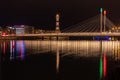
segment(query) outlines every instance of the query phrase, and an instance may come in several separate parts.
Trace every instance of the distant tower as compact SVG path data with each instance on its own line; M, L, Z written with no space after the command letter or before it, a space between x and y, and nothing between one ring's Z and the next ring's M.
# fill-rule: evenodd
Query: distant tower
M60 23L59 22L60 16L57 12L56 17L56 28L55 32L58 33L60 33Z

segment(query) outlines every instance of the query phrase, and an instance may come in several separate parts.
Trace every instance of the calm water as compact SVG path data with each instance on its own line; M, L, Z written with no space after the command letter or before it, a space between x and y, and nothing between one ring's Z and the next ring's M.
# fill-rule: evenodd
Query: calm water
M3 80L120 80L120 41L50 41L32 40L10 40L6 41L0 41L0 75L2 75L0 78Z

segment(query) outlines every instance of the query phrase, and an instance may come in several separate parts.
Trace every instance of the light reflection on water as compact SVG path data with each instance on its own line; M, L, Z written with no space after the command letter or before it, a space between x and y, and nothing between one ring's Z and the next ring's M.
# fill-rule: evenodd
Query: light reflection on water
M120 60L120 41L101 41L103 42L97 41L46 41L34 40L36 41L28 40L24 40L26 41L20 40L11 40L9 41L0 41L1 46L0 51L0 53L3 53L3 58L4 56L4 55L10 53L9 57L10 61L18 59L23 60L25 59L25 56L39 54L44 53L48 53L50 52L54 54L55 52L56 58L56 69L57 73L59 73L59 69L61 60L61 58L63 58L67 56L72 55L72 57L87 57L85 58L94 57L98 57L100 58L99 71L100 80L102 80L102 78L106 77L107 71L107 57L111 57L111 59L116 61L119 60Z
M32 54L41 53L48 52L52 52L56 53L58 51L55 51L59 49L60 54L62 54L62 56L66 56L72 54L72 55L81 56L87 57L92 56L99 56L101 52L100 45L101 47L100 41L24 41L25 49L24 53L25 52L27 54ZM108 56L111 56L117 60L118 59L120 59L120 42L118 41L102 41L102 53L106 52L107 57ZM18 44L17 40L16 43Z
M14 57L18 58L17 57L21 59L21 60L24 59L25 54L26 55L42 53L51 52L56 53L58 49L59 51L62 56L63 57L68 55L89 57L92 56L92 57L95 56L99 56L101 53L101 45L100 41L36 41L38 40L34 41L22 41L24 40L18 41L13 40L9 41L1 41L1 50L0 52L4 54L8 53L9 51L10 55L10 59L14 59ZM106 53L107 56L110 56L116 60L119 60L120 58L120 42L118 41L102 41L102 54L105 53Z

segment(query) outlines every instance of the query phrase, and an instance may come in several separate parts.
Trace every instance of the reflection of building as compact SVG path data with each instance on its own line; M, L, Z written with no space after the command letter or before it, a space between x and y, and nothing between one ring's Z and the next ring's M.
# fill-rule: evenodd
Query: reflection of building
M25 56L25 49L24 51L25 46L24 41L17 41L11 40L10 43L10 60L20 59L23 60ZM15 49L15 47L16 47L16 48Z
M25 47L24 41L16 41L16 56L19 56L20 59L23 60L25 56L25 49L24 51Z

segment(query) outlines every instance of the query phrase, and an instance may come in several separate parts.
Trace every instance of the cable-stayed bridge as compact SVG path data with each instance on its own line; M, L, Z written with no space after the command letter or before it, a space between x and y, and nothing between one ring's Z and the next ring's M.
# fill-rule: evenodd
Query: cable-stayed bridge
M105 32L111 30L112 27L116 27L115 26L112 22L113 21L110 21L107 17L102 15L102 18L103 16L102 21L100 17L101 15L96 15L98 16L95 16L91 18L76 24L66 28L61 31L64 32L83 32L81 33L86 32L92 32L90 33L94 32L92 33L96 32L100 33L100 32ZM101 27L102 27L102 31L101 31Z
M76 24L68 27L62 30L58 30L53 33L48 33L32 34L19 34L7 35L10 36L19 36L17 37L22 36L34 36L32 37L37 36L51 36L49 37L55 36L59 37L60 36L66 37L66 36L70 37L68 36L120 36L120 33L118 32L111 32L112 27L116 27L115 26L112 21L109 20L106 16L107 15L103 15L99 14L95 16L86 20ZM55 29L59 29L59 23L57 23L56 26L57 28Z

